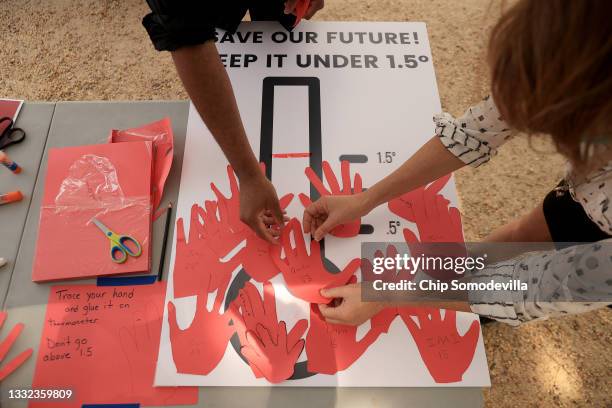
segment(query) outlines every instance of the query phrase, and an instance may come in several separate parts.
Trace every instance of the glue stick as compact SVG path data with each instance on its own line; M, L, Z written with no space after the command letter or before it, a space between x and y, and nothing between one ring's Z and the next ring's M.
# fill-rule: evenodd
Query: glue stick
M14 202L21 201L23 198L23 194L19 191L13 191L15 192L11 192L4 194L0 194L0 205L8 204Z
M0 161L1 163L15 174L17 174L21 173L21 168L18 164L11 160L5 152L0 150Z

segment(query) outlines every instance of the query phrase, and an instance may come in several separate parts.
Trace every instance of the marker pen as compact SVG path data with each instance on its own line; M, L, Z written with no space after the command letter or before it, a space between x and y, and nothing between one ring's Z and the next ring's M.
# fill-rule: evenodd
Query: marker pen
M0 161L1 163L15 174L19 174L22 170L20 166L15 162L11 160L5 152L0 150Z
M21 201L23 198L23 194L19 191L13 191L15 192L11 192L4 194L0 194L0 205L8 204L14 202Z

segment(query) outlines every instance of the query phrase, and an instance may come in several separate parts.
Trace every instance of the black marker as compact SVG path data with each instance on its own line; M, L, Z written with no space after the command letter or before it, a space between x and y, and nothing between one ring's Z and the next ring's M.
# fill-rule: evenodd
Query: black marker
M172 209L172 202L170 202L166 213L165 229L164 234L161 252L159 267L157 278L157 282L162 280L164 264L165 262L165 257L168 237L171 217Z

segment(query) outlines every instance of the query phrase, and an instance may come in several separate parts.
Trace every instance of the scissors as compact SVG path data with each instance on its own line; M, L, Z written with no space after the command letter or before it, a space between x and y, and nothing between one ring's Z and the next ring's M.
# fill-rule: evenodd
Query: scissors
M128 256L137 257L141 256L142 250L140 243L132 237L127 235L119 235L112 231L96 218L92 218L92 222L109 238L111 247L110 250L110 254L112 261L119 264L123 263L127 260ZM131 250L130 245L135 248ZM130 246L126 245L127 242Z
M26 134L24 130L13 126L14 124L13 120L9 117L0 117L0 150L1 150L11 145L16 144L23 142L26 137Z

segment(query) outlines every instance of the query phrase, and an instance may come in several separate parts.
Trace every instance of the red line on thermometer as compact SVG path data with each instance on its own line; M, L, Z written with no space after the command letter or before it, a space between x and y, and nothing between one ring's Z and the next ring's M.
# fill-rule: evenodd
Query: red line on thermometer
M306 158L311 156L311 153L307 152L303 153L282 153L272 154L273 159L274 158Z

